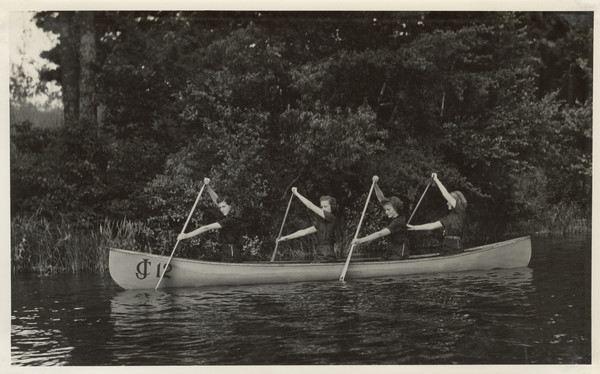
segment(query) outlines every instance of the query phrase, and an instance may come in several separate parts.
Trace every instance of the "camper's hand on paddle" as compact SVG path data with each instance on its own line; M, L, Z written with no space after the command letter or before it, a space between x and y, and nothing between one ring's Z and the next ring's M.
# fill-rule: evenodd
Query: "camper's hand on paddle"
M205 185L208 185L210 183L210 179L205 177L203 181Z
M280 242L288 240L289 239L285 236L279 238L278 237L277 242Z
M433 180L437 181L438 180L437 173L432 173L432 176L431 176Z
M357 238L353 239L351 244L353 245L357 245L363 243L363 240L360 238Z
M374 177L373 175L372 181L375 183L377 183L379 179L379 177L375 175Z
M189 238L189 235L185 233L181 233L180 235L179 233L177 240L179 241Z
M407 225L407 230L410 231L414 231L415 229L413 225L407 224L406 227Z
M297 187L292 187L292 189L291 189L293 194L296 195L298 195Z

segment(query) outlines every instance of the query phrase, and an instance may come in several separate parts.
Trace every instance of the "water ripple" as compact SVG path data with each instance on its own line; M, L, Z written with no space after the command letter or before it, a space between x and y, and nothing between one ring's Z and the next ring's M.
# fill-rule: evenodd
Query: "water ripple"
M121 291L106 277L92 277L81 279L23 280L14 284L11 324L11 357L13 365L203 365L412 364L523 364L590 363L591 307L589 275L580 272L590 255L590 241L568 241L536 239L530 268L447 274L423 275L331 282L148 291ZM569 256L565 255L564 245L569 246Z

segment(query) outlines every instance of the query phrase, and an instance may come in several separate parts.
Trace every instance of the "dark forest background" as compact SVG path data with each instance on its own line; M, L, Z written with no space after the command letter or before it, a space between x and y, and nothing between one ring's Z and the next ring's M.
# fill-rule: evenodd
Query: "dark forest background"
M12 245L13 270L47 268L97 269L109 245L169 254L206 176L218 194L233 196L249 224L244 255L246 259L266 259L271 255L292 187L316 203L322 194L337 197L341 222L336 250L343 257L353 236L374 174L385 194L399 196L409 217L434 171L449 190L461 190L469 201L465 241L472 245L535 232L561 233L591 230L593 12L163 12L99 11L95 12L37 12L36 26L58 35L59 45L41 55L58 66L41 72L42 83L55 80L62 89L63 117L58 125L42 115L36 120L12 120L10 134ZM444 199L434 185L428 192L411 222L417 224L439 219L447 211ZM218 251L215 233L181 243L177 256L211 259ZM11 77L11 109L14 113L27 106L26 99L35 90L18 70ZM200 202L188 228L219 220L219 212L207 195ZM311 225L311 213L294 200L283 234ZM311 237L281 244L282 258L311 257ZM360 232L365 235L386 226L382 211L373 198ZM440 233L418 233L414 238L416 253L436 244ZM385 241L360 246L364 255L376 255ZM68 265L86 257L84 265Z

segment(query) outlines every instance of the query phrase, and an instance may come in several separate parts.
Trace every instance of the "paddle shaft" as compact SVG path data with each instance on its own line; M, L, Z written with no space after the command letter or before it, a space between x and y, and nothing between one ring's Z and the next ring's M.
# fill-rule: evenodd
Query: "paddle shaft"
M413 212L409 218L407 222L407 224L409 224L417 210L422 200L431 184L433 182L433 178L431 178L427 186L417 204Z
M375 179L372 184L367 198L365 204L357 229L355 234L354 239L357 239L361 226L363 219L367 209L374 186L376 182ZM352 244L349 251L346 261L341 274L339 278L339 280L343 282L348 268L353 250L356 244Z
M270 262L273 262L275 258L277 252L278 244L279 243L278 239L281 238L282 233L285 222L289 211L294 194L292 193L290 197L283 220L276 242L275 248L271 258Z
M203 184L201 189L190 212L181 232L183 234L185 231L193 213L198 203L204 189L205 185L206 184ZM154 290L158 289L159 286L164 276L172 258L178 245L180 241L178 239L165 266L158 282Z

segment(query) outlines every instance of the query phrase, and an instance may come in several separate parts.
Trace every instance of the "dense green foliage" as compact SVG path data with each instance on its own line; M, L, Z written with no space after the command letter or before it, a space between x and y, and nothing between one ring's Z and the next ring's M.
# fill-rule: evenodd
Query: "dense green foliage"
M592 13L331 12L96 12L96 97L99 108L98 124L83 123L48 130L25 123L11 124L11 210L14 223L34 214L54 222L66 220L80 229L96 229L105 219L141 222L148 231L139 239L139 249L169 252L206 175L212 179L217 194L234 196L250 224L246 258L268 258L283 217L292 185L315 203L322 194L335 195L340 206L339 251L342 255L353 235L373 175L378 175L384 193L402 198L408 217L434 171L450 190L461 189L469 201L468 243L485 242L504 235L547 230L568 231L577 226L588 230L591 220L592 66ZM445 202L435 187L430 189L412 223L424 223L444 215ZM206 195L199 204L189 227L216 221L220 214ZM295 200L284 233L311 225L311 215ZM369 233L384 227L385 222L374 198L361 233ZM215 250L215 237L210 233L183 246L182 253L199 256L192 248L194 243L204 245L208 258ZM281 246L286 257L311 251L310 237ZM38 14L38 26L59 33L61 17L49 12ZM43 78L61 80L58 48L44 55L59 65L57 71L44 72ZM420 235L417 241L431 243L436 233ZM383 241L363 248L364 252L376 251ZM13 230L13 246L24 240Z

